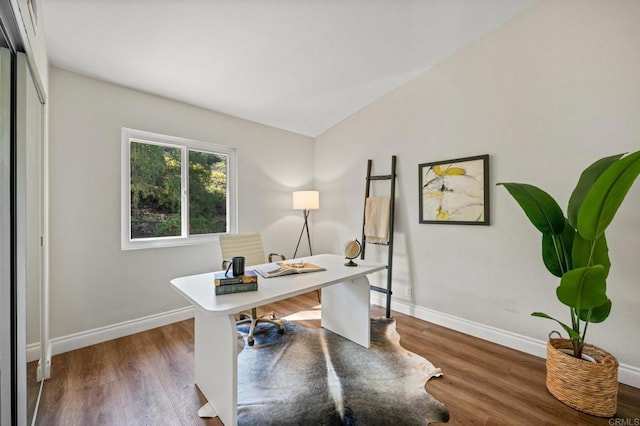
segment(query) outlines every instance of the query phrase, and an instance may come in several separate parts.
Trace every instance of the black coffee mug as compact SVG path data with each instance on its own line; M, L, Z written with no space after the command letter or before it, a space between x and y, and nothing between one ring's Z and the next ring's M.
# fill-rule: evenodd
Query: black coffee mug
M232 271L234 276L239 276L244 274L245 270L245 257L241 256L237 256L232 258Z

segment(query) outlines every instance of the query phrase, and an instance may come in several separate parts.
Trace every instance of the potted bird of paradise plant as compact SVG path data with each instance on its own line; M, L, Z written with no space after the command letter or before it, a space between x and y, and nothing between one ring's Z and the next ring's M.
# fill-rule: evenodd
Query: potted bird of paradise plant
M569 199L566 217L557 203L548 193L530 184L518 183L501 183L520 206L533 225L542 233L542 256L544 264L549 272L560 279L556 292L557 299L569 308L570 322L564 322L541 312L535 312L531 315L554 320L567 333L568 339L551 337L547 343L547 388L557 399L574 408L587 413L603 417L611 417L616 413L618 388L617 377L618 362L611 354L584 341L589 324L604 322L611 312L612 302L607 296L607 279L611 265L605 232L640 172L640 150L628 155L620 154L599 159L583 171Z

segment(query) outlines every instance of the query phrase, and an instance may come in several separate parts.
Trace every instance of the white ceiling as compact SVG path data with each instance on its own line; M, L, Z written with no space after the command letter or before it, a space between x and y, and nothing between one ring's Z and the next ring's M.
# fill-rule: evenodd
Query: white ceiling
M52 65L92 77L249 120L311 136L316 136L529 7L534 0L41 0L49 58Z

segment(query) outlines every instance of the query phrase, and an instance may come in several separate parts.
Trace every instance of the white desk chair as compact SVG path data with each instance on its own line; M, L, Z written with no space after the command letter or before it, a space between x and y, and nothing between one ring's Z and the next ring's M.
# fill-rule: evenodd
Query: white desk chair
M247 233L245 234L228 234L220 235L219 240L221 251L223 258L223 270L227 267L226 262L231 260L234 256L241 256L245 257L245 267L266 263L265 254L260 233ZM257 323L262 322L271 323L279 327L279 333L284 333L284 326L280 321L276 321L273 313L267 318L258 317L257 312L257 307L253 307L250 315L245 313L241 314L241 318L236 324L250 323L250 329L247 341L249 346L253 346L254 342L254 331ZM274 257L279 257L279 260L285 260L285 256L277 253L270 253L268 256L268 263L274 262Z

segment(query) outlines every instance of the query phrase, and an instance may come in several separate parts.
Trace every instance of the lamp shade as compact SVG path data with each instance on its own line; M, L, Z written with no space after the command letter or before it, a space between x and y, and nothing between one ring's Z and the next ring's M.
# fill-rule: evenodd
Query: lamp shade
M294 191L292 194L292 202L294 210L312 210L319 209L319 191Z

